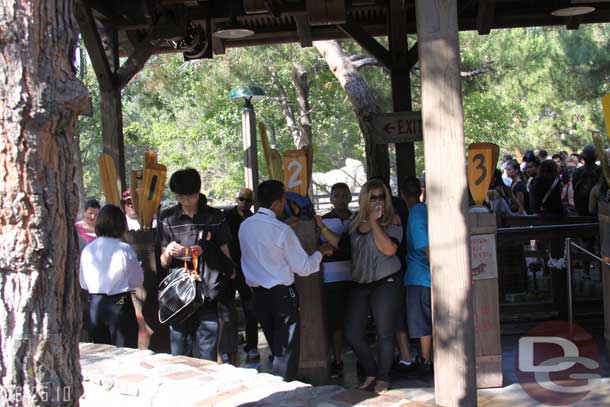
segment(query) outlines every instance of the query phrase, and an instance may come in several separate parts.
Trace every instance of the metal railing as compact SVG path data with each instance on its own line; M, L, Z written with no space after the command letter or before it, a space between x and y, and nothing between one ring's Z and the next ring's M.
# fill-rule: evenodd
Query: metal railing
M572 241L572 238L568 237L565 240L565 256L567 280L568 308L568 318L570 325L573 324L573 309L572 286L572 276L571 247L574 247L589 256L595 259L608 266L610 266L610 263L606 261L597 255L577 244Z

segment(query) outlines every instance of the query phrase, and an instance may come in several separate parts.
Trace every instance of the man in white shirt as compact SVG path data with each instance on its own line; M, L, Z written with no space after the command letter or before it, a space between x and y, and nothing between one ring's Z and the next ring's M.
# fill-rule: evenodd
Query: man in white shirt
M328 244L324 244L310 256L305 252L291 227L276 218L283 212L286 200L284 186L280 181L269 180L260 184L257 190L256 198L260 206L256 214L243 221L239 230L239 238L242 254L241 263L246 282L253 290L255 312L273 355L273 373L282 377L288 381L294 379L298 370L299 352L299 330L298 295L294 282L294 275L306 276L318 272L323 255L331 255L334 249Z

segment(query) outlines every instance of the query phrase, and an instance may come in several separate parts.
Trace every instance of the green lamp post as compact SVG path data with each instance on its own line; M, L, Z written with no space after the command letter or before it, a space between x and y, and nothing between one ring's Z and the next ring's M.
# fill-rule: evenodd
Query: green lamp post
M245 186L253 190L258 186L258 170L257 147L256 124L256 120L253 103L261 99L265 96L264 90L260 87L256 86L242 86L230 90L230 99L235 102L243 104L242 117L242 129L245 163L244 167L245 175Z

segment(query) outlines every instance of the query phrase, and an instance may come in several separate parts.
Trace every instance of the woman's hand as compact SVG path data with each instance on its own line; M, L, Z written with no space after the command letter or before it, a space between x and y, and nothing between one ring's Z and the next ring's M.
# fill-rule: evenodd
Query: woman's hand
M383 204L376 204L369 215L369 218L376 223L379 219L383 217L384 213L384 209L385 209Z

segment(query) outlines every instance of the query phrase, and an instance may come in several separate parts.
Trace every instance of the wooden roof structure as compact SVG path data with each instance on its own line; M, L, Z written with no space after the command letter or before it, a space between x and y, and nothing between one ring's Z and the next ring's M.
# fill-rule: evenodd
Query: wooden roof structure
M297 42L304 46L310 46L312 41L344 38L351 37L362 42L366 36L383 36L389 33L389 0L228 0L224 1L204 0L80 0L80 6L90 13L98 27L110 28L117 32L120 56L130 56L148 40L154 43L153 54L182 52L186 59L211 57L215 54L223 54L226 48ZM578 28L579 24L610 22L610 0L458 0L458 24L460 30L477 30L481 34L487 34L492 29L540 26L563 25L572 29ZM232 22L255 32L252 36L240 39L226 40L214 37L212 33ZM569 17L554 16L551 12L566 7L594 7L594 11L584 15ZM413 11L402 24L408 33L416 33L414 5L415 0L403 0L407 10ZM81 14L79 18L81 23L85 21Z

